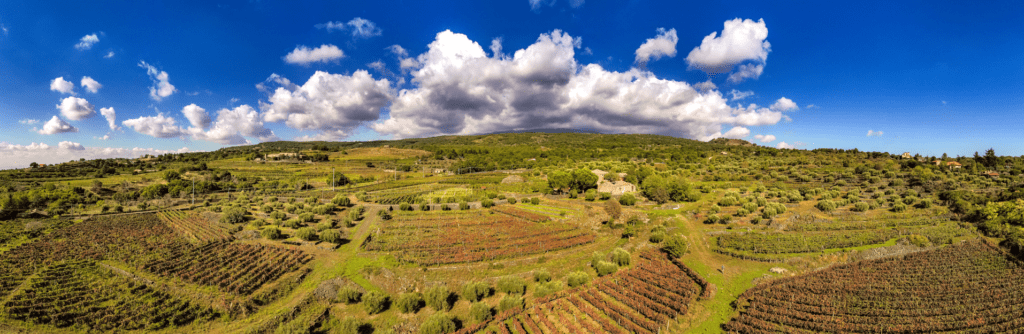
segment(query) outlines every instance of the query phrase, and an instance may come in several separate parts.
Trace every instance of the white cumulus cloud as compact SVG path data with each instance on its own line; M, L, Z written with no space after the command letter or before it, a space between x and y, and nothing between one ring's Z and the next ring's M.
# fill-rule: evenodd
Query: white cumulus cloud
M255 137L264 142L278 139L271 129L266 128L258 112L252 107L248 105L242 105L232 109L225 108L218 111L217 119L210 126L209 130L204 132L202 128L194 127L190 128L186 131L191 134L194 139L210 141L226 145L235 145L248 143L242 136Z
M113 51L109 51L103 58L107 59L112 58L115 56L115 52Z
M307 66L312 63L318 62L325 63L338 60L344 57L344 52L334 45L325 44L313 49L306 46L298 46L291 52L284 57L285 62L292 64Z
M787 143L783 141L784 142L779 142L776 146L777 148L782 149L795 149L796 147L796 146L788 144Z
M881 136L883 135L883 131L878 131L868 130L867 135L868 137L875 136Z
M411 75L414 88L401 90L390 106L390 118L368 125L375 131L398 138L420 137L444 134L474 134L521 129L546 128L585 128L614 133L657 133L704 140L722 137L723 125L732 126L730 137L744 134L745 127L777 124L783 117L782 112L752 105L745 107L731 107L718 90L699 90L686 82L662 79L647 71L634 68L624 72L609 71L597 64L580 66L573 57L580 41L556 29L549 34L542 34L535 43L508 56L488 56L483 47L462 34L446 31L439 33L426 52L418 56Z
M116 130L119 128L116 124L116 113L113 107L109 107L107 108L101 108L100 111L101 115L105 117L111 130Z
M64 94L74 94L74 83L66 80L62 77L59 77L52 80L50 86L50 91L57 91Z
M738 127L734 127L722 135L722 137L732 139L739 139L747 137L750 134L750 130L744 127L736 126Z
M208 129L210 126L212 121L209 115L205 109L195 104L191 104L182 108L182 114L189 120L192 127L198 128L204 130Z
M173 118L165 116L161 113L156 116L145 116L134 119L130 119L122 121L122 125L129 127L139 133L151 136L157 138L171 138L183 136L185 133L183 129L176 125L176 122Z
M86 50L91 49L94 44L99 42L99 39L96 33L83 36L80 40L80 42L75 45L75 48L79 50Z
M77 143L69 141L61 141L58 145L59 148L67 150L76 150L80 151L86 149L79 143Z
M62 133L78 132L78 129L72 126L55 115L48 122L44 123L43 127L37 132L45 135L51 135L55 134Z
M774 135L759 135L761 134L753 136L755 139L762 143L769 143L777 139Z
M798 110L799 108L797 104L793 101L784 97L782 97L769 107L772 110L779 111L783 111Z
M77 121L91 117L95 114L95 107L85 99L72 96L63 99L59 105L55 107L60 110L61 114L66 118Z
M150 97L154 100L158 102L176 92L177 90L173 85L169 83L169 74L165 71L160 71L154 66L149 64L141 60L138 66L146 69L148 74L153 82L154 85L150 87Z
M697 89L701 91L709 91L718 89L717 85L715 85L709 78L709 80L692 85Z
M768 30L763 19L755 21L748 19L744 20L737 18L725 22L723 31L720 36L715 31L704 38L700 46L694 48L688 55L686 59L690 67L702 70L708 73L725 73L731 71L735 65L751 60L753 64L743 64L738 71L729 76L729 82L738 83L746 79L759 77L763 71L768 54L771 50L771 45L766 39L768 35Z
M677 34L675 28L668 30L661 28L657 28L658 34L655 38L647 39L635 52L635 63L645 63L652 59L657 60L663 57L673 57L677 54L676 47L678 40Z
M40 121L36 119L23 119L18 121L21 124L27 124L29 125L34 124L38 124Z
M396 96L390 80L384 79L375 80L366 70L357 70L352 75L332 74L320 71L315 72L302 87L292 84L286 80L277 82L283 86L277 88L265 103L261 102L260 108L263 112L263 120L269 122L284 122L288 126L295 129L320 131L333 134L335 138L343 136L361 124L378 119L382 108L387 106Z
M91 93L97 93L99 89L104 86L100 83L88 76L84 76L81 80L81 86Z

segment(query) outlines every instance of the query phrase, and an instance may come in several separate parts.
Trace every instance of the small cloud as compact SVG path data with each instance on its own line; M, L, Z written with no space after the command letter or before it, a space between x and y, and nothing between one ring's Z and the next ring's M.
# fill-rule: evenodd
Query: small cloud
M59 77L52 80L50 86L50 91L57 91L64 94L69 94L74 95L74 83L66 80L62 77Z
M399 45L395 44L386 48L385 49L392 52L394 54L398 57L401 58L407 58L408 56L408 51Z
M185 135L184 130L177 126L173 118L159 114L156 116L148 116L122 121L122 125L129 127L139 133L151 136L157 138L167 138L180 137Z
M737 84L747 79L757 79L763 72L764 68L764 64L744 64L739 67L737 71L729 75L728 80L730 83Z
M94 44L99 42L99 37L95 34L84 35L80 40L80 42L75 45L75 48L79 50L86 50L91 49Z
M111 134L107 134L101 137L95 137L95 136L92 138L99 140L109 140L111 138L110 135Z
M678 41L678 37L675 29L666 30L665 28L657 28L658 35L654 38L648 39L635 51L635 63L645 63L652 59L657 60L663 57L674 57L676 54L676 45Z
M95 113L95 107L85 99L71 96L63 99L60 104L55 107L60 110L60 111L63 116L71 120L77 121L92 117Z
M588 47L585 47L582 53L584 55L591 55L593 54L592 50Z
M739 139L744 138L748 136L751 131L745 127L737 126L731 129L721 136L721 137L732 139Z
M85 150L85 147L79 143L77 143L69 141L62 141L58 143L58 147L62 149L70 150L74 150L78 151Z
M115 111L113 107L109 107L107 108L100 108L100 112L106 119L111 130L116 130L119 128L116 124L116 115Z
M793 101L787 98L783 97L779 99L774 103L770 107L770 109L776 111L783 111L798 110L799 108L797 104Z
M109 51L103 58L107 59L112 58L115 56L115 52L111 51Z
M52 119L44 124L42 129L37 132L45 135L51 135L61 133L78 132L78 129L72 126L55 115Z
M729 92L731 96L730 100L734 101L741 100L754 95L754 91L739 91L734 89Z
M788 144L784 141L777 144L776 147L780 149L794 149L797 148L793 145Z
M868 130L867 135L868 137L875 136L881 136L883 135L883 131L876 131Z
M319 62L324 63L332 61L336 61L344 57L344 53L337 46L325 44L317 48L313 49L306 46L300 46L296 48L290 53L285 56L284 59L287 63L307 66L312 63Z
M154 100L158 102L176 92L177 90L173 85L169 83L169 74L165 71L160 71L154 66L149 64L141 60L138 66L146 69L148 74L155 85L150 87L150 97Z
M807 109L816 109L820 108L820 107L814 104L808 104L808 105L804 107Z
M37 124L41 121L34 119L23 119L18 121L20 122L18 123L23 124L29 125L36 124Z
M943 100L940 102L944 105L948 104L947 103L947 101Z
M718 88L709 78L709 80L692 85L699 90L704 92L717 89Z
M761 134L753 136L755 139L762 143L769 143L777 139L774 135L759 135Z
M549 6L549 7L554 5L556 1L554 0L528 0L532 11L538 11L541 7L543 5Z
M99 89L104 86L100 83L88 76L84 76L81 80L81 86L87 88L85 89L91 93L97 93Z
M368 38L378 36L382 34L382 30L376 26L374 22L358 17L356 17L346 23L340 22L341 21L328 22L315 25L316 28L320 29L324 29L329 32L350 30L352 34L353 38Z

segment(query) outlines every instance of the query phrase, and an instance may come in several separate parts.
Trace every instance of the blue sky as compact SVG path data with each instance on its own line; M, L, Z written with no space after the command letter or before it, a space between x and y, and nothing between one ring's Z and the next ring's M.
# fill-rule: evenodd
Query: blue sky
M756 2L532 1L369 2L265 1L227 2L78 2L4 1L0 22L0 120L0 168L26 167L30 161L53 163L75 159L217 149L225 146L272 140L361 140L478 133L548 127L580 127L612 133L655 133L705 140L718 136L741 138L764 145L803 148L834 147L900 153L967 155L992 147L1001 155L1024 155L1019 139L1024 103L1024 24L1024 4L1006 1L982 5L948 2L791 2L784 6Z

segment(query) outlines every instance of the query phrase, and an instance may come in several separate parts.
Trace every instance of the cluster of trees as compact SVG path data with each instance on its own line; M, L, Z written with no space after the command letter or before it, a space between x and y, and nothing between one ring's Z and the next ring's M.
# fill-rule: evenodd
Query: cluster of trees
M548 177L548 183L552 191L559 193L566 192L572 190L579 192L583 192L589 189L597 187L598 176L591 171L583 168L579 168L571 171L556 171L551 173Z

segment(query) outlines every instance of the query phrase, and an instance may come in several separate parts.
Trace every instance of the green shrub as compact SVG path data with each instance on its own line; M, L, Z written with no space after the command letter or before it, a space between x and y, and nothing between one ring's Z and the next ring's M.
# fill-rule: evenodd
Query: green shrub
M295 229L300 228L301 224L299 220L295 218L291 219L289 219L283 223L283 226L289 228Z
M721 207L716 204L717 205L713 205L710 209L709 212L715 214L720 212L721 211Z
M487 283L483 282L468 282L463 285L461 297L471 302L481 301L480 300L489 296L491 292L491 288Z
M435 313L426 319L420 326L419 333L424 334L441 334L452 333L456 331L456 325L452 316L446 313Z
M707 224L715 224L719 222L721 218L718 215L712 214L705 219L704 223Z
M318 232L333 228L335 227L335 225L333 220L329 218L326 218L321 220L321 222L316 225L316 229Z
M744 217L750 214L750 213L748 210L741 208L737 210L736 215L736 216L740 217Z
M826 199L822 200L819 200L817 204L814 206L823 212L829 212L834 211L837 207L836 203L830 200Z
M930 199L922 199L917 205L917 207L922 208L930 208L932 205L932 200Z
M412 206L408 203L403 202L403 203L400 204L399 209L402 211L412 211Z
M631 193L627 193L623 195L619 198L619 200L620 204L628 206L632 206L636 204L636 197Z
M270 213L274 211L274 207L268 204L267 204L262 206L262 211L266 213Z
M517 202L516 198L512 197L510 197L507 199L507 203L510 204L516 204Z
M469 312L472 319L479 322L484 322L493 319L493 310L490 306L485 303L481 302L475 302L471 304Z
M312 222L315 220L315 216L311 213L303 213L298 216L298 219L303 223Z
M649 241L653 243L661 243L665 238L667 233L658 231L658 232L652 232L649 238Z
M509 294L519 294L521 295L525 293L527 284L522 278L515 276L506 276L501 278L497 281L496 286L497 290Z
M551 281L552 277L550 273L545 269L539 269L533 273L534 281L537 282L542 283Z
M348 304L357 303L362 299L363 293L359 290L352 287L344 287L337 292L335 299L338 302L344 303Z
M618 269L618 266L614 263L606 261L598 261L597 265L595 268L599 277L604 276L615 273Z
M609 192L600 192L599 195L600 199L603 200L607 200L611 198L612 194Z
M276 227L266 227L260 231L261 236L264 238L272 240L278 239L282 237L280 230Z
M459 209L462 210L468 210L470 207L468 203L466 202L460 202L459 205Z
M358 319L350 317L347 317L330 326L333 329L332 333L349 334L359 334L359 328L365 325Z
M436 286L427 290L424 296L426 305L438 311L447 311L451 309L452 305L450 301L452 293L444 286Z
M325 242L334 243L339 243L343 240L340 232L336 230L331 229L327 229L320 233L319 239Z
M675 258L680 258L687 252L688 248L688 242L683 236L679 235L670 235L663 243L662 249L666 251L669 255Z
M246 212L244 209L236 207L231 207L224 209L220 221L221 223L232 224L237 224L245 222L245 216Z
M610 253L611 261L619 266L625 266L629 265L630 261L630 253L622 248L617 248Z
M906 205L902 203L898 203L894 205L893 205L891 209L894 212L900 213L901 212L905 212L907 209L907 205Z
M589 283L590 277L586 272L580 271L575 271L570 273L566 277L566 282L569 287L574 288Z
M396 300L395 304L397 309L402 313L416 313L424 304L424 299L421 293L414 292L408 293L401 293Z
M481 202L481 206L484 208L488 208L493 207L494 203L492 199L483 199Z
M756 203L758 207L762 207L766 206L768 202L766 198L764 197L759 197L756 199Z
M317 233L315 229L310 227L305 227L297 230L295 236L301 239L307 241L311 241L317 238Z
M287 214L285 212L277 211L270 214L270 216L271 218L279 220L283 220L287 218Z
M636 231L636 227L632 225L627 225L627 227L623 230L621 234L621 238L627 239L636 236L637 232Z
M430 211L431 207L430 204L426 203L421 203L419 207L421 211Z
M498 311L501 312L514 309L521 309L525 307L525 300L521 297L509 295L502 298L498 306Z
M742 209L747 210L749 214L749 212L753 212L757 211L759 205L755 202L747 202L742 205Z
M347 196L339 194L332 199L331 203L339 207L347 207L351 206L351 201Z
M569 194L569 198L571 199L575 199L578 198L578 192L576 189L572 189Z
M362 296L362 302L367 313L372 315L378 313L383 312L388 306L389 301L389 297L385 294L381 292L373 290L369 292Z
M926 247L931 245L931 243L927 237L921 235L913 234L908 236L907 235L907 240L912 244L919 247Z
M856 202L851 209L853 211L858 212L862 212L867 211L870 207L868 203L864 202Z
M450 211L451 209L450 205L446 204L442 204L441 207L442 211Z
M535 289L533 293L534 297L538 298L546 296L561 290L563 287L562 281L554 280L538 284Z
M530 203L533 205L539 205L540 203L540 198L536 197L530 199Z
M593 192L587 191L584 196L584 199L587 201L594 201L596 198L596 194Z

